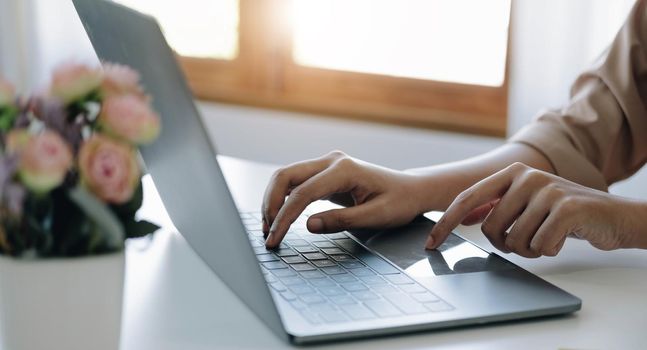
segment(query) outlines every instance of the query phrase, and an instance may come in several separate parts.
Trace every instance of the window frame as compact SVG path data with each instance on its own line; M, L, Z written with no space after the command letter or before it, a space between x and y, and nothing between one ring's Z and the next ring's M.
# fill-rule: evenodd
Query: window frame
M289 28L281 23L290 0L239 0L239 48L237 57L232 60L209 59L178 56L190 85L197 98L222 102L308 112L329 116L381 122L405 126L412 126L502 137L506 135L508 107L508 85L512 18L509 19L508 40L503 85L494 87L331 70L298 65L292 58L292 45Z

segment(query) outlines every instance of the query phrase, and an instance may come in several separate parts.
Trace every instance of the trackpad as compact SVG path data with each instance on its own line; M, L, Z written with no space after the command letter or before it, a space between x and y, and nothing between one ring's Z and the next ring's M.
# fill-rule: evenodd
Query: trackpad
M437 250L428 251L423 248L428 234L435 223L423 217L419 217L408 225L399 228L380 231L352 231L351 233L365 245L388 259L413 277L424 277L501 270L515 268L512 264L494 254L490 254L453 233L446 240Z

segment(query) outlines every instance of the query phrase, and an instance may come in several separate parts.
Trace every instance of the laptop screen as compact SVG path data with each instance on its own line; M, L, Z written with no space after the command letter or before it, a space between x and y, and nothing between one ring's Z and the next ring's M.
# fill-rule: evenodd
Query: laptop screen
M74 5L98 56L101 60L124 64L132 67L140 73L144 87L152 96L154 109L160 113L162 121L162 131L157 141L140 149L147 167L174 224L196 252L210 267L270 328L283 337L287 336L247 237L238 212L216 159L216 154L208 138L190 92L172 51L167 44L156 21L152 18L110 1L86 0L73 0Z

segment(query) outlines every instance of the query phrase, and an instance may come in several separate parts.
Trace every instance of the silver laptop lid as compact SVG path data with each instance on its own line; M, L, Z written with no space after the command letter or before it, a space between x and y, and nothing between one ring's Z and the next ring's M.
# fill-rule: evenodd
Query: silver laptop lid
M125 64L139 71L145 90L152 95L154 108L160 113L162 121L162 133L156 142L141 149L147 170L151 175L174 224L196 252L236 295L274 331L282 337L287 339L280 317L261 272L235 205L217 161L215 152L208 138L183 75L156 21L152 18L110 1L98 0L73 0L74 5L98 56L101 60Z

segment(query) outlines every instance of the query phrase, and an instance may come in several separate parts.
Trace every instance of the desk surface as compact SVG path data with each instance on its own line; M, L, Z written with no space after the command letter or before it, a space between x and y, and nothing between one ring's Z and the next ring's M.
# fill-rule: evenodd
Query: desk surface
M508 259L582 299L582 310L570 316L422 333L318 346L333 349L506 349L510 348L537 349L639 349L647 347L647 251L627 250L608 252L598 251L585 242L571 239L558 256L553 258L528 259L508 254ZM146 181L146 197L141 216L163 222L168 226L150 241L135 241L128 244L122 339L122 350L209 349L277 349L291 347L274 336L195 254L181 236L172 229L150 181ZM259 203L267 180L275 167L226 157L218 157L240 210L256 210L252 205ZM495 250L476 227L460 227L456 231L489 251Z

